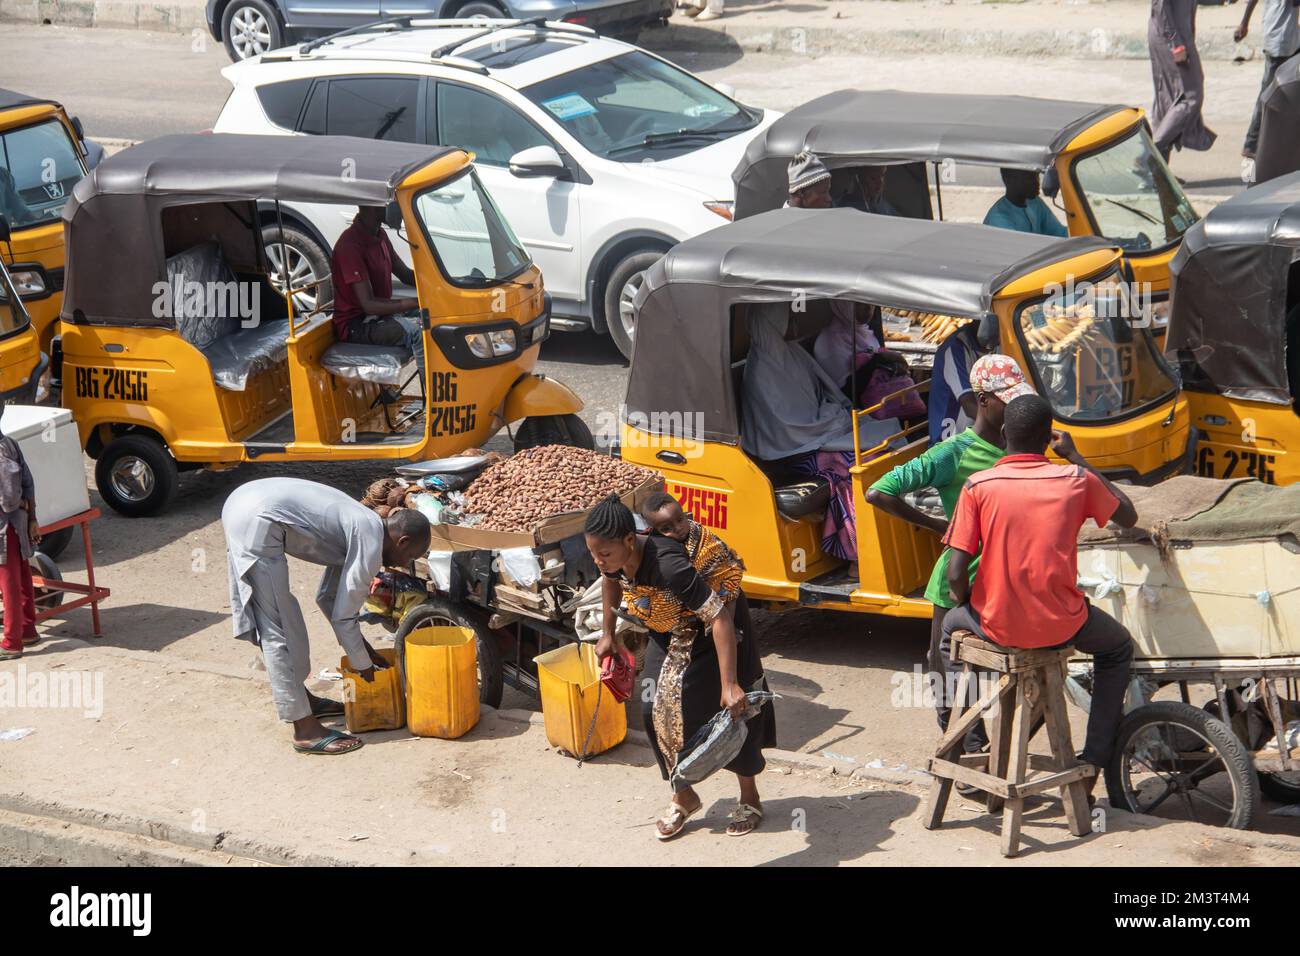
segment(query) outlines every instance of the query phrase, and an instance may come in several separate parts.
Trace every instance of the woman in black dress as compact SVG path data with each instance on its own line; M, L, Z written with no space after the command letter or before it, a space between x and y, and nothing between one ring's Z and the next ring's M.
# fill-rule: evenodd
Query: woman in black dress
M744 596L739 589L741 568L722 568L706 581L695 569L682 543L667 537L637 535L633 513L614 496L593 508L584 527L586 543L603 577L604 632L595 649L602 662L616 647L614 610L626 599L626 612L646 625L651 640L646 659L646 673L658 673L653 701L642 703L650 740L664 780L668 780L686 740L725 707L737 718L746 711L746 691L766 689L760 655ZM726 768L739 777L740 799L730 816L728 835L745 835L757 827L763 816L755 777L766 767L762 749L775 745L775 716L770 701L749 723L743 750ZM676 792L666 812L656 823L658 839L672 839L704 804L693 789L687 787Z

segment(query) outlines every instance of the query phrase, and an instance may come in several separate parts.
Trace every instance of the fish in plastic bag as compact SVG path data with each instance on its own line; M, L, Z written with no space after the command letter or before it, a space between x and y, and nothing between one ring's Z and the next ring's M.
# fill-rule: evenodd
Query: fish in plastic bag
M740 752L747 737L747 722L759 713L764 704L776 699L777 695L769 691L757 690L746 693L747 709L739 722L733 720L729 711L723 709L696 731L679 754L679 758L670 775L670 783L674 792L679 792L704 780L733 761Z

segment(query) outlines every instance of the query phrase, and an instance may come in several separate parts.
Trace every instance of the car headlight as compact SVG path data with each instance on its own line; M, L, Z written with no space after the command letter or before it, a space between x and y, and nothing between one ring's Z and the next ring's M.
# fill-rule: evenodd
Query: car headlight
M27 297L44 294L47 289L42 271L29 269L10 272L10 275L19 297Z
M703 203L704 207L714 213L729 221L734 219L734 201L707 201Z
M476 333L469 333L465 335L466 344L473 355L480 359L489 359L513 353L516 348L516 335L513 329Z

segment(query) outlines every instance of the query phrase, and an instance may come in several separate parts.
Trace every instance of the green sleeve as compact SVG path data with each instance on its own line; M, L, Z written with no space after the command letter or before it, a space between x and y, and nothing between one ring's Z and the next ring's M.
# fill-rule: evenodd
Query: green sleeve
M871 489L896 497L925 488L936 487L952 482L961 452L957 439L961 436L956 436L931 447L922 454L892 469L872 485Z

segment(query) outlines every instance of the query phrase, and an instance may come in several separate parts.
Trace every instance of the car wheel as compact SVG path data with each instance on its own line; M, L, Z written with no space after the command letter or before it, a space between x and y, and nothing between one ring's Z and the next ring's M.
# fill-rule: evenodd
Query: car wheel
M283 32L278 16L270 5L262 0L233 0L226 9L222 18L222 35L225 48L232 61L241 61L283 46Z
M159 440L148 435L128 434L111 440L97 459L95 472L98 491L106 503L116 511L128 517L141 517L157 514L165 508L175 493L178 482L178 468L175 460Z
M294 314L305 314L314 310L319 303L332 301L332 287L330 283L330 264L328 254L313 238L300 228L286 225L283 232L283 253L279 226L273 223L262 228L262 236L273 286L278 293L284 294L282 259L287 255L289 282L294 289L305 289L294 296Z
M63 553L71 541L75 530L75 526L70 526L42 536L41 543L37 546L39 551L52 559L57 560Z
M481 0L475 0L458 8L455 14L456 18L467 19L478 17L489 18L504 18L508 15L505 10L495 4Z
M633 301L643 282L645 271L663 255L662 251L647 251L635 252L621 259L610 272L605 284L602 296L606 326L612 339L625 358L631 359L634 340L634 320Z

